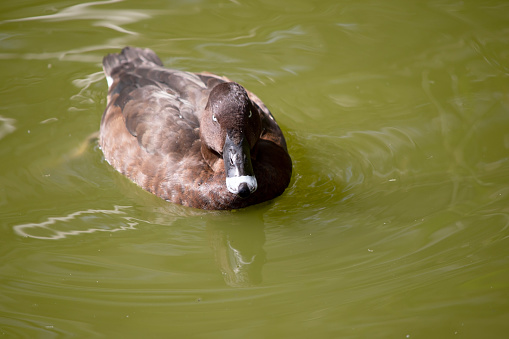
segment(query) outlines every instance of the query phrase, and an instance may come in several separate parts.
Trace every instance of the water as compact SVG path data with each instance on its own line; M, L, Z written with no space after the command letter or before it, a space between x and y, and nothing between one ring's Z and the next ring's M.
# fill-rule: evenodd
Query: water
M5 337L47 338L64 337L180 337L213 338L253 337L400 338L504 338L509 330L509 80L509 6L503 1L437 1L418 3L403 1L195 1L188 1L4 2L0 5L0 285L0 333ZM205 212L166 203L136 187L109 167L91 135L98 130L106 95L106 82L101 71L102 55L120 50L125 45L154 48L166 66L191 71L212 71L238 81L257 94L268 105L285 132L294 165L293 180L284 195L271 202L232 212Z

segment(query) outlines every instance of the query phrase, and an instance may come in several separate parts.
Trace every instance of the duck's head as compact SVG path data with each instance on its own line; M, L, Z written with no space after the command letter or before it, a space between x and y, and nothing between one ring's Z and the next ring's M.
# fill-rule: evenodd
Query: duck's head
M213 169L217 170L218 159L223 158L226 177L226 186L229 192L245 198L257 190L257 182L251 160L253 150L261 134L261 118L257 108L249 98L245 89L237 83L228 82L216 85L211 91L200 122L200 132L202 143L202 153L205 159Z

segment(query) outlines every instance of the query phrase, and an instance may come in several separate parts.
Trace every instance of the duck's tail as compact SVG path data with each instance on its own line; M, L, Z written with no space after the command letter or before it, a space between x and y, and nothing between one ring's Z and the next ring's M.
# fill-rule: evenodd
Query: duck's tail
M156 54L152 50L148 48L144 49L133 47L126 47L122 49L121 53L115 54L109 54L103 58L103 68L106 76L111 78L112 73L116 68L121 66L125 64L131 64L135 67L137 67L144 63L155 64L159 66L163 66L162 62Z

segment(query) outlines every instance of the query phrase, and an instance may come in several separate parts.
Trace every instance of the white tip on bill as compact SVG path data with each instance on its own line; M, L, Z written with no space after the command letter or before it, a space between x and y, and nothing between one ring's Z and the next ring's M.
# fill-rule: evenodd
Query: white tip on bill
M236 177L227 177L226 180L226 184L228 191L236 195L239 191L239 187L241 183L246 183L251 193L253 193L257 188L257 181L255 177L253 176L240 176Z

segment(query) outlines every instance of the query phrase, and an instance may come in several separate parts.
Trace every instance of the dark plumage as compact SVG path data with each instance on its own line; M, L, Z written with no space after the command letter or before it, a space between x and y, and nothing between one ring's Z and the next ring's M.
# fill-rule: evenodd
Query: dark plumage
M148 191L171 202L203 209L230 209L241 208L275 198L284 192L290 181L292 166L283 134L268 109L257 96L227 78L207 73L197 74L164 68L161 61L152 50L127 47L118 54L108 54L102 62L109 86L107 106L102 118L100 132L100 145L106 159L114 168Z

